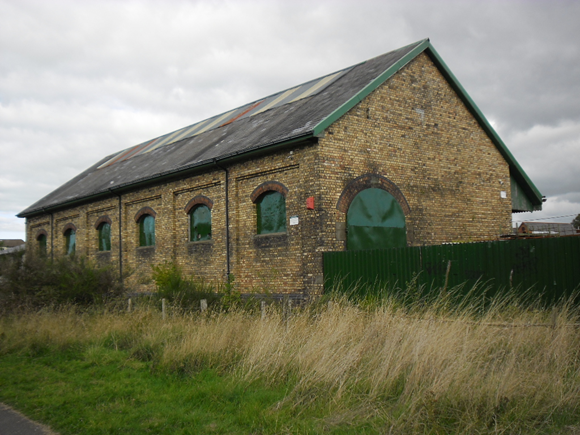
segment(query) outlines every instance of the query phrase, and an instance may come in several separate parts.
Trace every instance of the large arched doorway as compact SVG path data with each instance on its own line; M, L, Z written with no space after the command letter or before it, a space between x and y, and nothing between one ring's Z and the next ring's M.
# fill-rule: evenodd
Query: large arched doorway
M347 215L347 250L354 250L405 247L407 243L405 216L402 208L393 195L383 189L375 188L368 188L359 192L354 198L350 204Z

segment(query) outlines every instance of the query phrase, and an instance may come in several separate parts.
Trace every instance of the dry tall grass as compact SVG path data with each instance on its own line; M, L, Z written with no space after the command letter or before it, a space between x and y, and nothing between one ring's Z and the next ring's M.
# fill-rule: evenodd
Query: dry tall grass
M289 317L273 308L265 318L242 311L219 313L169 316L164 322L159 312L147 307L131 313L118 312L83 314L72 308L24 314L0 320L0 351L37 349L43 347L66 349L71 346L83 346L87 349L103 346L128 351L132 357L150 361L157 370L192 372L206 368L232 373L244 380L287 385L291 387L285 400L277 406L292 406L296 412L321 405L328 410L327 424L342 424L368 417L394 433L507 433L536 431L554 424L556 419L570 420L580 405L580 338L576 311L563 304L553 311L524 309L502 304L480 316L468 310L442 310L441 305L419 309L404 309L392 301L370 308L338 300L331 310L321 306L297 310Z

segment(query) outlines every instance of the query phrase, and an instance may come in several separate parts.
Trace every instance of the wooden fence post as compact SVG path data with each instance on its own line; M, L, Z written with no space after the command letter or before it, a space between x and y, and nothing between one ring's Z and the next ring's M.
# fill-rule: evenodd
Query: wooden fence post
M266 302L262 300L260 306L261 304L261 320L264 320L266 316Z
M162 320L165 320L166 316L166 299L164 298L162 298Z
M451 260L449 260L448 263L446 272L445 277L445 281L443 291L443 293L447 291L447 289L449 277L451 266Z
M130 313L132 312L132 300L130 297L128 300L128 305L127 312Z
M288 325L291 315L291 311L292 303L290 298L289 297L283 301L283 315L285 326L286 331L288 331Z

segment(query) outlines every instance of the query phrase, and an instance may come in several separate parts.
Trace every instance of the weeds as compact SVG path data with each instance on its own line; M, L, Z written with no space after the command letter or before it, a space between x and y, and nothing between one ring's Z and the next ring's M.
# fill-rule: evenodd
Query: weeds
M182 309L187 309L198 308L201 300L205 299L210 307L216 305L220 299L220 295L214 292L214 286L204 281L203 279L194 277L186 277L178 265L171 262L167 262L160 265L153 266L153 279L157 290L154 299L157 300L165 299L175 307Z

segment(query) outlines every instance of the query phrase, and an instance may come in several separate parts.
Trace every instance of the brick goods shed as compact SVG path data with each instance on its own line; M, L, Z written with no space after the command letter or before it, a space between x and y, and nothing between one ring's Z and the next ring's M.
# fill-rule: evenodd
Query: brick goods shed
M74 253L134 270L141 279L151 272L150 265L174 260L188 273L219 281L231 273L242 291L271 291L277 293L314 294L322 292L322 253L326 251L398 247L451 242L493 240L511 231L511 212L541 210L542 196L427 39L423 40L359 64L297 86L106 157L19 214L26 219L28 249L56 256Z

